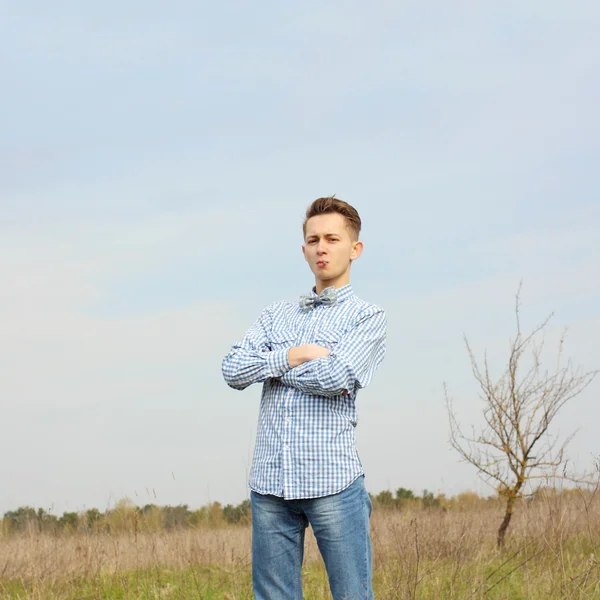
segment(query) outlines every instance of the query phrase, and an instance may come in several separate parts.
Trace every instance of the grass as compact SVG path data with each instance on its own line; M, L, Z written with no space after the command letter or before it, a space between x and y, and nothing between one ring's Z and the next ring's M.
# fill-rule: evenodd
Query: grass
M374 587L378 600L479 599L509 600L600 599L600 503L575 494L561 494L520 506L509 531L506 547L499 551L495 546L495 534L502 515L500 504L481 504L473 506L426 510L414 507L401 511L376 510L371 521L374 558ZM232 600L251 598L250 528L245 525L211 529L183 530L165 532L134 532L113 536L98 534L79 534L56 536L34 533L0 537L0 599L47 600L227 599ZM303 574L305 598L318 600L330 597L325 570L312 535L309 530Z

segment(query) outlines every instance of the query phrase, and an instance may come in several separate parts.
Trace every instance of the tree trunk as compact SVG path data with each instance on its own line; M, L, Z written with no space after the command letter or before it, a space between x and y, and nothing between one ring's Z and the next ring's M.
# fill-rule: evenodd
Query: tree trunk
M513 512L515 503L515 497L511 495L507 497L507 501L505 513L504 517L498 531L497 538L497 547L500 548L504 547L505 535L512 517Z

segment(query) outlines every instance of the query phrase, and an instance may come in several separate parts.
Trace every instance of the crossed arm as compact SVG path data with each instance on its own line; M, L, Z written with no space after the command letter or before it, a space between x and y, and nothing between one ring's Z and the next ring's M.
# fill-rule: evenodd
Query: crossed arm
M223 361L222 369L224 378L230 387L241 390L256 382L263 382L270 378L278 378L283 384L309 394L328 396L353 393L356 389L365 387L370 381L375 370L383 359L385 353L386 323L385 313L379 309L371 308L359 317L356 323L340 340L332 351L316 344L304 345L282 350L271 350L268 335L272 321L270 308L265 310L240 343L234 345Z

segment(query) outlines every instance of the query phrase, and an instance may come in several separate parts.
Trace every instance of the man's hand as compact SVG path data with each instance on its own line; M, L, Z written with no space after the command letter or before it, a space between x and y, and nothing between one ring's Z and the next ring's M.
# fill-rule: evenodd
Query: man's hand
M330 352L328 348L315 344L309 344L291 348L288 352L288 358L290 365L292 368L309 361L319 358L325 358L329 356Z

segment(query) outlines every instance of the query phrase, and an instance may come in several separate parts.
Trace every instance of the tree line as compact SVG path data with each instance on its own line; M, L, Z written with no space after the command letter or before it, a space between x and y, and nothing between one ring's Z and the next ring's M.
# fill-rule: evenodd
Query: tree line
M102 512L96 508L75 512L64 512L60 517L44 509L25 506L5 512L0 522L0 532L5 535L24 533L46 533L50 534L93 533L113 534L163 531L223 526L246 525L251 522L251 508L249 498L236 505L212 502L198 509L190 509L187 504L159 506L155 504L137 505L127 498L118 501L114 507ZM386 490L370 496L375 511L424 510L471 510L492 505L500 506L503 498L499 494L485 497L469 491L450 497L424 490L420 495L409 489L401 487L394 491Z
M136 531L156 531L211 526L249 524L251 519L250 499L247 499L236 505L213 502L193 511L186 503L178 506L147 504L139 507L126 498L117 502L114 507L103 512L95 508L77 512L64 512L60 517L44 509L25 506L6 512L0 522L0 530L6 534L22 532L37 532L54 533L63 532L118 533ZM376 495L370 494L374 509L398 510L410 506L418 508L446 508L451 504L456 505L467 502L486 502L487 500L472 492L467 492L449 500L442 494L435 495L431 492L426 490L420 495L401 487L394 492L387 490L382 491Z

